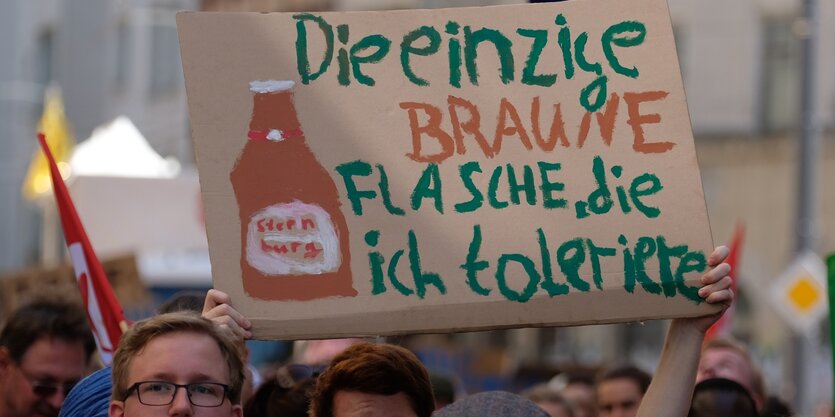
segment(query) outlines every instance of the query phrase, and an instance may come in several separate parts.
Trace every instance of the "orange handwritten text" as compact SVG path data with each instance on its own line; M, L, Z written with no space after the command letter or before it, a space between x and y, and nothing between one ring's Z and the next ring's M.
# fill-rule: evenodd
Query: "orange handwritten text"
M495 125L492 131L482 123L482 113L478 106L463 98L451 95L447 97L446 108L423 102L400 102L399 107L407 112L411 134L411 151L405 155L416 162L440 163L456 154L464 155L468 152L480 152L485 158L493 158L501 153L506 141L516 142L527 151L553 152L558 145L564 148L575 146L578 150L585 145L594 119L598 127L602 144L608 147L612 144L622 98L616 93L612 93L598 112L584 112L578 127L576 137L572 140L566 131L563 109L560 103L553 104L551 112L543 112L541 98L534 96L529 105L529 112L522 114L517 106L507 98L500 99ZM663 121L660 113L642 113L640 107L642 103L662 101L667 97L668 92L662 91L624 92L623 101L627 109L626 123L630 128L632 147L635 152L647 154L662 153L672 150L676 143L668 141L649 142L643 127L649 124L659 124ZM542 118L550 118L547 135L543 134ZM467 143L474 145L468 149Z

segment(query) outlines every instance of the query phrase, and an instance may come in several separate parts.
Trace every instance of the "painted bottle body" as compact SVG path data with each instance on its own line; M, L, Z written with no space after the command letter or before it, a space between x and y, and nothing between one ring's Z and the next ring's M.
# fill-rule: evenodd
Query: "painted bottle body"
M341 211L337 190L333 180L308 146L298 119L293 100L292 81L257 81L250 84L254 97L247 142L230 175L239 208L241 227L241 267L244 290L252 297L269 300L307 300L336 296L355 296L350 267L349 237L347 224Z

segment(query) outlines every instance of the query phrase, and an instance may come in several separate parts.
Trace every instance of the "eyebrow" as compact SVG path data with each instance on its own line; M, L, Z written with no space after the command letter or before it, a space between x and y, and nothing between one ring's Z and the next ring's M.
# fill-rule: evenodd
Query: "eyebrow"
M211 382L222 383L216 378L203 373L197 373L189 375L186 379L191 382ZM172 381L176 379L176 378L173 374L162 372L151 374L150 378L168 381Z

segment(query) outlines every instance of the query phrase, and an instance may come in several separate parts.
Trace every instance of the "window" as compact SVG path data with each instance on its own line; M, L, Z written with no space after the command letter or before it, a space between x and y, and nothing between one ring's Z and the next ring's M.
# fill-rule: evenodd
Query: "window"
M54 78L53 68L54 56L54 34L52 30L46 30L41 33L37 39L35 78L33 81L40 87L45 88Z
M799 113L800 73L800 42L793 29L795 19L791 17L767 19L763 26L763 52L761 100L760 121L761 130L765 133L784 132L797 126Z
M152 96L163 95L178 89L181 83L182 75L178 38L174 18L174 12L169 10L161 9L154 11L154 23L150 26L151 38L150 81L150 92Z
M127 21L123 20L118 23L116 43L114 74L114 89L121 91L125 89L130 79L130 55L132 50L131 43L132 38L131 33L131 28Z

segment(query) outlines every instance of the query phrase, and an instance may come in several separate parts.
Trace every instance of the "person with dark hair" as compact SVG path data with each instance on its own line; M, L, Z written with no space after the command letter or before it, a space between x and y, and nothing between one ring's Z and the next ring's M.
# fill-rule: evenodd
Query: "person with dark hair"
M430 383L431 383L435 400L435 409L437 410L454 402L455 401L456 393L455 385L452 379L446 375L435 373L430 373Z
M572 404L575 417L597 417L595 395L595 381L592 375L587 372L566 372L555 376L549 384L557 387L560 394Z
M308 417L308 411L318 375L325 368L318 366L310 366L298 364L290 364L277 369L273 375L269 375L250 399L244 405L244 416L273 417Z
M795 415L788 404L778 397L772 396L767 397L761 410L760 411L760 417L791 417Z
M709 378L696 384L688 417L759 417L757 406L749 391L742 385L732 380L723 378Z
M434 398L427 370L413 353L404 348L389 344L360 343L350 347L334 358L327 369L319 376L312 401L310 413L310 417L430 417L434 409Z
M59 298L39 298L15 310L0 331L0 417L56 417L71 387L84 377L96 345L87 323L86 312L80 304Z
M652 379L651 375L632 365L628 365L612 369L604 373L598 380L596 394L599 417L635 417L642 399L648 388Z
M167 415L171 416L242 417L242 409L240 404L244 378L244 366L240 344L231 332L192 312L178 312L160 315L138 322L123 335L114 357L112 371L113 388L109 412L110 417Z
M181 291L176 293L162 304L158 309L158 313L162 314L181 311L193 311L200 312L203 310L207 296L207 292L195 291Z

